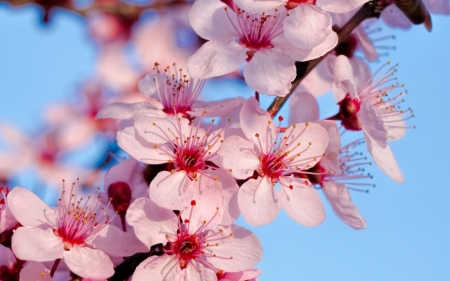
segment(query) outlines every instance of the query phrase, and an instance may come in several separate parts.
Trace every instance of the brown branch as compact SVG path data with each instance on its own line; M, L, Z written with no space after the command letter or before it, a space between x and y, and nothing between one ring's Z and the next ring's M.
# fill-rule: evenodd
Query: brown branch
M297 76L292 83L292 86L289 93L284 97L277 97L268 108L268 111L271 116L274 117L289 98L300 83L312 69L317 66L317 64L323 60L323 59L328 53L318 58L314 59L310 61L300 62L296 62ZM358 12L337 32L338 36L338 41L337 46L344 41L359 24L366 19L373 17L378 17L382 9L375 2L371 1L364 4Z

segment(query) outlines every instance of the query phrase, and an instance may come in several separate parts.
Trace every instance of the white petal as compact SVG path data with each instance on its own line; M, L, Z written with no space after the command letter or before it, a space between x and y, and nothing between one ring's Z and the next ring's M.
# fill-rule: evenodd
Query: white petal
M148 258L138 265L132 277L131 281L148 281L150 276L152 281L179 281L188 280L183 278L184 274L181 269L178 263L176 256L172 255L164 255L162 256L153 256Z
M250 225L257 226L267 224L273 221L278 215L281 207L278 198L278 193L267 178L259 178L258 180L252 179L249 180L241 186L238 195L238 201L239 207L244 218Z
M376 164L381 170L395 181L399 183L404 183L404 178L402 173L389 146L387 145L384 147L380 147L369 135L364 132L364 135L368 151L372 155L373 159Z
M337 182L324 182L322 189L327 199L330 203L334 211L339 218L344 222L350 226L356 229L361 229L366 228L366 222L360 214L358 209L352 201L348 190L344 184Z
M222 161L223 167L227 170L231 170L232 175L238 179L245 179L253 175L253 173L260 165L260 163L252 142L246 140L238 136L230 136L224 140L218 152L219 155L222 156Z
M232 40L222 41L217 41L208 41L189 58L187 64L188 73L193 78L204 79L224 75L237 70L246 60L247 56L245 47Z
M53 229L44 230L39 228L29 229L25 227L19 227L13 234L11 248L18 259L42 262L47 261L51 261L62 257L63 251L63 245L62 238L57 236L53 233Z
M383 148L387 146L386 142L387 140L387 132L384 126L383 120L378 116L372 106L371 106L369 101L364 100L359 111L357 114L357 117L362 126L363 131L371 137L371 139L377 143L377 145Z
M299 90L298 87L293 93L291 97L289 102L290 112L288 124L302 123L307 122L311 122L315 121L319 119L319 106L316 98L308 92Z
M82 277L90 278L95 279L105 279L111 277L114 273L113 263L109 257L102 251L97 249L93 249L86 247L77 246L73 246L69 251L64 251L63 255L66 263L69 269L74 273Z
M189 179L185 171L176 171L172 173L167 171L162 171L154 178L150 184L149 194L152 201L161 207L172 210L183 210L190 207L190 202L195 193L198 188L198 182Z
M317 0L315 4L323 10L328 12L339 13L345 13L350 11L358 7L363 5L365 3L369 1L367 0Z
M343 90L345 92L350 93L352 98L356 98L356 89L354 80L353 69L350 63L348 57L341 55L336 58L334 65L333 71L333 75L336 87Z
M325 211L321 200L317 192L313 186L304 184L297 182L302 179L294 179L292 175L291 177L284 177L280 178L280 183L283 185L280 192L280 202L282 207L290 217L300 224L307 226L316 226L322 223L325 218ZM288 187L292 185L292 190Z
M269 95L284 96L288 94L291 87L291 82L295 79L296 73L295 62L286 54L281 49L275 48L270 49L261 49L256 52L248 64L244 68L244 77L247 84L255 91Z

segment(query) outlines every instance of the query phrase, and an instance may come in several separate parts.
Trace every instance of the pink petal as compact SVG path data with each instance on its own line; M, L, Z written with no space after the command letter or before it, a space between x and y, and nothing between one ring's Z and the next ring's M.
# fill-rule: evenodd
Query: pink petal
M113 264L111 260L103 251L97 249L93 249L86 247L74 246L68 251L64 251L63 255L66 263L69 269L74 273L82 277L97 279L110 278L114 273L114 269Z
M255 91L269 95L283 96L287 95L291 87L291 83L294 79L296 75L296 70L293 59L292 59L280 49L276 48L270 49L261 49L256 52L248 64L244 68L244 77L247 84Z
M225 115L232 116L230 113L241 105L245 100L241 97L232 98L218 101L208 102L202 102L198 101L194 104L193 109L190 113L191 116L202 116L206 117L221 116ZM206 113L203 112L206 111Z
M129 119L133 117L134 113L140 110L152 110L151 106L147 103L142 102L140 103L135 103L131 104L125 103L113 103L102 108L97 114L95 118L96 119L111 118L123 120L121 119Z
M189 120L185 118L181 118L178 121L173 118L159 118L149 117L139 113L134 115L134 126L139 135L148 142L158 144L163 144L175 139L179 131L178 127L180 127L183 135L188 134L190 128L189 125Z
M15 217L23 226L30 227L37 227L43 224L51 224L47 218L46 214L55 213L51 208L32 192L22 187L16 186L18 187L13 188L7 197L7 202L11 212Z
M356 38L358 42L358 47L360 48L364 55L367 60L371 62L375 60L379 57L379 54L375 48L372 42L372 41L367 35L363 27L362 26L358 26L354 31L353 33Z
M371 106L369 101L365 100L363 102L359 112L357 113L357 117L362 126L364 132L370 136L372 140L376 142L379 147L383 148L387 146L386 142L387 138L387 132L384 126L383 120L378 116L372 106Z
M348 57L341 55L336 58L334 65L333 71L333 75L336 87L341 89L345 92L350 93L352 98L356 98L356 90L353 72L353 69L350 63Z
M1 244L0 245L0 266L7 266L8 268L12 268L15 263L17 262L15 257L11 250Z
M326 150L325 151L325 155L320 161L321 165L327 170L336 172L340 172L339 153L340 155L341 145L340 136L338 127L335 121L324 120L316 122L326 129L329 137L329 142Z
M339 218L344 222L350 226L356 229L362 229L366 228L366 222L360 214L358 208L354 204L351 199L350 195L345 185L338 182L327 181L323 183L323 187L322 189L327 199L330 203L334 211Z
M131 158L129 159L125 159L109 169L105 176L104 183L105 188L108 188L112 184L118 182L125 182L129 184L132 189L134 189L134 183L137 183L141 185L144 184L144 180L137 180L138 176L141 176L144 170L137 160ZM149 186L145 183L146 187ZM132 197L137 197L136 195Z
M308 55L301 60L301 61L305 61L314 59L324 55L336 47L336 46L338 42L338 37L336 33L337 32L331 31L326 38L322 43L315 47L311 49L308 49Z
M315 4L323 10L328 12L339 13L345 13L357 8L357 7L361 6L365 3L369 1L367 0L342 0L338 1L334 0L317 0Z
M164 281L175 280L173 281L190 280L183 278L185 273L186 272L182 271L178 263L176 256L162 255L164 256L153 256L148 258L138 265L132 277L131 281L148 281L150 275L152 281Z
M364 131L364 136L369 153L372 155L373 159L376 164L384 173L390 177L395 181L399 183L404 183L404 178L402 173L389 146L381 147L366 133Z
M441 14L446 15L450 14L450 2L447 0L423 0L423 2L430 13L431 12L437 14Z
M319 119L319 106L317 101L315 97L306 91L302 91L297 88L294 92L290 99L289 103L290 111L289 119L288 123L291 124L309 122L315 121Z
M198 188L198 181L191 181L188 177L185 171L176 171L172 173L167 171L162 171L156 176L150 184L150 188L149 192L151 200L155 202L160 207L172 210L183 210L190 207L190 202L194 196L195 193Z
M300 92L302 90L311 93L314 97L319 97L323 95L329 91L332 87L333 80L332 73L332 67L333 63L329 62L332 60L334 62L335 57L332 55L328 55L303 79L301 83L297 88Z
M220 1L196 0L189 11L189 22L196 33L201 37L208 40L225 40L233 38L239 38L240 36L233 26L233 24L238 25L235 13L231 9L225 10L226 4Z
M258 14L265 12L267 13L270 9L271 10L278 8L281 9L285 8L283 6L288 2L287 0L275 1L270 1L248 0L235 0L234 3L241 9L247 12Z
M290 16L286 17L283 23L285 36L293 45L301 49L311 49L317 46L326 40L326 39L332 31L331 27L332 23L331 16L327 13L322 11L314 5L306 4L301 4L288 12Z
M245 47L239 44L233 39L225 41L208 41L193 54L188 60L187 67L189 75L193 78L204 79L223 75L234 71L240 67L246 60L246 51Z
M253 175L253 173L260 165L259 159L254 148L254 144L253 143L238 136L230 136L225 139L217 153L222 157L222 164L225 169L230 171L235 178L240 179L245 179Z
M178 226L178 219L172 210L165 209L158 206L148 198L139 198L131 204L127 211L126 218L127 223L133 226L136 236L149 248L153 245L160 243L166 244L167 240L165 237L165 233L176 233Z
M237 272L226 272L221 276L220 281L238 281L249 280L249 281L253 280L262 273L260 270L252 268L253 269L248 269L243 271Z
M240 115L240 121L242 129L246 137L250 140L260 149L257 150L265 149L261 152L267 153L267 146L272 143L275 139L277 135L276 128L272 123L271 118L268 112L260 108L258 101L252 97L245 101L242 107ZM262 144L262 148L260 147L258 138L260 139ZM259 138L255 136L259 133Z
M216 170L213 174L218 177L221 185L222 185L223 205L222 207L223 211L222 222L221 220L220 225L231 225L239 217L240 213L237 198L239 187L236 182L233 176L226 171L220 170Z
M383 10L381 14L381 18L385 21L386 24L393 27L397 27L405 29L411 28L412 24L406 16L401 11L395 4L391 4Z
M185 272L186 276L184 280L195 281L216 281L217 279L216 273L212 269L204 267L202 264L196 261L191 261L191 263L195 263L195 267L191 264L190 264L186 267Z
M18 259L42 262L47 261L51 261L62 257L63 251L63 242L61 237L56 236L51 228L45 230L38 228L30 229L23 227L19 227L14 233L12 240L12 249L15 255Z
M136 131L134 127L126 127L126 128L117 132L117 137L118 145L126 152L131 156L141 162L152 164L158 164L167 163L170 158L166 153L161 152L161 149L154 149L154 144L149 143L141 137Z
M319 195L313 186L303 184L297 181L301 179L294 179L292 175L291 177L284 177L280 178L280 183L282 186L280 193L280 203L282 207L291 218L297 222L305 226L316 226L322 223L325 218L325 211ZM292 189L291 189L287 186L292 186Z
M105 227L93 237L90 240L87 244L94 248L99 249L111 256L118 257L126 257L131 256L139 252L144 252L148 251L145 245L139 240L136 237L133 233L124 232L116 227L112 225L108 225ZM117 243L118 240L121 243Z
M217 268L219 268L227 272L235 272L244 270L253 267L261 260L263 252L261 243L257 237L249 230L237 225L232 225L230 229L223 229L221 236L225 238L220 241L218 246L211 248L206 248L204 252L213 254L221 258L209 257L208 256L207 261ZM220 228L213 230L213 233L218 233ZM231 232L233 236L226 237Z
M13 228L17 225L18 225L18 221L17 220L11 211L8 205L9 204L5 204L2 211L0 213L0 234L4 232L5 230L9 230Z
M241 186L238 195L238 202L243 218L251 225L258 226L270 223L277 217L281 207L278 198L278 193L269 181L265 178L259 178L258 180L252 179L249 180Z
M26 264L24 268L20 271L20 275L19 276L20 280L29 281L52 281L52 278L49 271L44 265L44 264L37 262L31 262L27 264Z
M385 129L387 130L387 138L390 140L397 140L403 137L406 133L406 127L405 122L401 119L403 118L400 113L391 111L390 114L382 117ZM390 123L388 122L393 121L395 122ZM388 125L392 123L392 126Z

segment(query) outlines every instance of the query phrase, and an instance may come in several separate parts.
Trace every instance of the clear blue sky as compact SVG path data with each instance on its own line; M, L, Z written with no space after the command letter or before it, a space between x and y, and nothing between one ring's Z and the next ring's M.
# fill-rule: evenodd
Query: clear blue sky
M384 29L385 34L395 34L397 39L393 43L398 49L390 53L389 60L400 63L398 78L408 88L407 104L414 109L416 117L411 123L418 127L414 130L410 130L405 138L391 145L405 176L405 184L399 185L390 180L373 166L370 171L375 176L374 183L378 186L368 194L352 192L353 198L367 222L367 230L356 231L343 224L332 212L326 202L327 218L321 226L314 228L305 228L295 223L283 213L272 225L252 229L261 239L264 249L264 257L258 267L263 270L262 281L282 280L286 281L305 280L449 280L450 250L450 187L445 176L450 153L447 146L450 135L449 91L450 73L450 18L433 16L434 29L430 34L420 25L407 32ZM77 85L94 73L95 47L89 40L84 23L75 17L64 13L56 13L52 25L48 27L39 24L39 14L33 9L12 10L0 3L0 122L10 122L29 132L35 131L42 123L37 122L49 103L71 99ZM321 99L323 117L331 115L335 111L332 98ZM244 225L243 219L238 222Z

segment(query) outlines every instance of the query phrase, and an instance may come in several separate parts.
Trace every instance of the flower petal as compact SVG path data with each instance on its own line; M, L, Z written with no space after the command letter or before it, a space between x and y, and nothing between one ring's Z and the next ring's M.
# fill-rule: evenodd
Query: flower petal
M345 13L350 11L358 7L363 5L365 3L369 1L367 0L343 0L339 1L333 0L317 0L316 5L325 11L335 13Z
M49 221L46 214L54 213L56 211L53 210L37 196L32 192L22 187L17 186L11 190L7 197L7 202L9 207L11 211L15 217L23 226L30 227L37 227L43 224L51 225L52 222Z
M331 24L332 26L332 20L329 14L310 4L301 4L288 12L290 16L286 17L283 23L284 31L286 38L295 46L301 49L311 49L317 46L326 40L326 39L332 31Z
M297 88L293 93L291 97L289 102L290 112L288 124L294 124L298 123L311 122L315 121L319 119L319 106L316 98L308 92L302 91Z
M336 87L350 94L352 98L356 98L357 96L354 78L353 69L350 63L348 57L341 55L336 58L334 65L333 71L333 75Z
M172 210L165 209L158 206L148 198L139 198L132 203L127 211L126 218L127 223L133 226L136 235L150 250L150 246L160 243L166 244L167 240L165 237L165 233L176 233L178 225L178 219Z
M275 139L277 135L276 128L272 123L271 118L268 112L260 108L258 101L253 97L252 97L245 101L242 107L240 114L240 121L242 129L246 137L254 143L259 149L264 149L261 152L267 153L268 146L270 147L272 143ZM259 146L260 140L261 140L263 147ZM259 137L255 136L259 134Z
M51 261L62 257L63 251L63 243L62 238L57 236L53 233L53 229L44 230L39 228L29 229L25 227L19 227L13 234L11 247L17 259L42 262L47 261Z
M350 226L356 229L362 229L366 228L366 222L360 214L358 209L352 201L348 190L344 184L338 182L324 181L322 189L327 199L330 203L334 211L339 218L344 222Z
M151 110L152 108L149 104L144 102L128 104L129 103L121 103L113 103L108 105L104 107L99 111L95 117L95 119L111 118L123 120L124 119L129 119L133 117L134 113L140 110Z
M136 269L132 277L131 281L148 281L150 276L152 281L169 281L173 280L175 281L190 280L183 278L185 273L181 269L178 263L176 256L170 255L164 255L160 256L152 256L148 258L139 264Z
M368 151L372 155L373 159L376 164L384 173L390 177L395 181L399 183L404 183L404 178L402 173L389 146L387 145L384 147L379 146L377 142L372 139L365 131L364 135Z
M278 193L268 179L264 177L257 180L251 179L242 185L238 194L238 201L239 207L244 218L250 225L257 226L267 224L273 221L278 215L281 207L278 198Z
M172 173L167 171L162 171L154 178L150 184L149 194L152 201L154 201L159 206L171 210L183 210L190 207L190 202L194 196L195 192L198 188L198 182L189 179L185 171L176 171Z
M83 247L75 245L68 251L64 251L63 256L68 268L74 273L82 277L90 278L95 279L102 279L111 277L114 273L114 269L113 264L110 258L103 251L96 249L92 249L87 247Z
M227 114L230 115L230 113L238 107L244 102L243 98L239 96L239 97L210 102L202 102L198 101L194 103L193 110L189 114L192 116L201 116L205 117L222 116ZM203 112L206 111L206 113Z
M37 262L29 262L29 263L25 265L23 269L20 272L19 276L20 280L29 281L52 281L52 278L49 271L45 266L44 264Z
M234 40L220 41L208 41L201 47L188 59L187 68L189 75L193 78L204 79L224 75L237 70L246 60L247 56L245 47L239 44Z
M290 177L284 177L280 178L280 183L282 186L280 193L280 203L282 207L291 218L297 222L305 226L316 226L322 223L325 218L325 211L319 195L313 186L303 184L298 181L301 179L296 179L292 176ZM292 189L288 187L292 185Z
M225 40L233 38L238 38L240 37L233 25L238 26L236 15L224 2L219 1L201 0L197 0L193 4L188 14L190 23L195 32L201 37L208 40Z
M92 237L88 243L89 245L101 250L111 256L116 257L127 257L139 252L144 252L148 251L145 245L139 240L136 237L133 233L124 232L115 226L111 225L107 225L93 237ZM121 243L117 243L118 240Z
M240 179L245 179L253 175L253 173L260 165L258 157L255 153L256 153L253 143L238 136L230 136L224 140L218 152L219 155L222 156L222 164L225 169L230 171L235 178Z
M284 96L288 94L291 87L291 83L294 79L296 75L296 70L294 60L284 53L283 50L276 48L270 49L261 49L256 52L248 64L244 68L244 77L247 84L255 91L269 95Z
M377 115L373 107L371 106L369 101L365 100L363 102L359 112L357 113L357 117L362 126L364 133L369 135L374 142L378 143L376 144L382 148L387 146L386 142L387 140L387 132L384 126L383 120Z
M229 228L217 228L210 232L215 233L223 238L216 247L205 248L205 252L211 254L207 259L212 265L227 272L238 272L253 267L261 260L263 252L261 243L257 237L249 230L237 225L233 225ZM213 256L214 255L221 258L217 258ZM223 230L221 233L219 229Z

